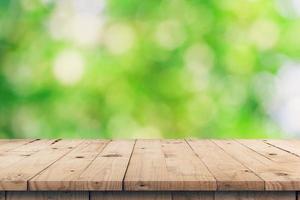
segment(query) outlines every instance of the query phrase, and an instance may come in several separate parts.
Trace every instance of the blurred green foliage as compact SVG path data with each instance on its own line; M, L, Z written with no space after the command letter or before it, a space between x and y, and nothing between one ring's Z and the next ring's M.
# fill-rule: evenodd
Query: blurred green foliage
M283 132L271 116L266 106L271 91L268 87L267 79L259 78L275 76L285 58L296 59L300 57L300 23L295 10L289 10L288 1L260 0L149 0L145 1L133 0L93 0L89 1L75 0L0 0L0 137L10 138L27 137L50 138L54 137L77 138L180 138L188 137L210 138L240 137L244 138L265 137L283 137Z

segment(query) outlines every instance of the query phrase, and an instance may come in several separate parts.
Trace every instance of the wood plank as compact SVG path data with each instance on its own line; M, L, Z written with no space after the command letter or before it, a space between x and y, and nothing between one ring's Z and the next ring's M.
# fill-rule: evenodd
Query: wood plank
M16 139L18 140L12 140L9 142L5 143L5 148L2 148L3 152L0 152L0 170L4 170L7 168L9 168L19 161L25 158L26 157L30 156L36 152L49 146L54 140L50 141L34 140L22 140ZM32 151L29 150L32 149Z
M174 190L216 190L216 180L206 167L195 154L186 142L181 140L138 140L135 147L125 178L124 185L125 190L132 191L149 190L147 191L163 190L167 191Z
M29 139L13 139L15 140L10 140L5 142L5 141L0 144L0 153L2 153L16 148L23 145L33 142L35 142L35 140Z
M273 140L269 139L267 140L263 140L268 144L270 144L293 154L300 156L300 141L298 140Z
M296 196L295 192L216 192L215 196L215 200L296 200Z
M4 170L13 166L13 165L26 157L30 156L38 151L43 149L47 147L45 144L49 145L47 146L51 145L54 140L51 142L47 141L47 142L39 140L35 140L31 142L26 141L25 144L23 141L19 140L16 140L21 142L21 143L18 142L14 149L13 149L3 152L0 153L0 171ZM14 141L16 141L14 139L11 146L11 143L9 146L10 148L14 146L15 145ZM31 147L31 145L34 146L34 151L28 151Z
M164 192L91 192L90 197L91 197L90 200L142 200L140 199L147 200L172 200L172 197L170 193Z
M0 190L15 190L13 191L27 190L27 181L39 173L53 163L69 152L83 141L75 140L69 140L67 141L63 140L57 142L53 143L46 148L44 148L36 153L30 154L19 160L12 165L5 168L0 171Z
M88 190L115 191L122 190L122 184L125 174L130 158L135 142L134 140L116 140L109 143L97 157L93 161L85 171L79 176L77 186L84 190Z
M286 163L295 162L300 162L300 158L286 151L282 150L264 142L263 140L238 140L236 141L248 147L254 151L271 160L275 162L282 163L282 164Z
M205 164L208 168L211 173L213 174L217 181L218 190L223 190L221 191L230 190L264 190L264 181L256 175L248 168L244 166L240 163L227 154L224 150L211 141L207 140L188 140L188 142L194 151Z
M300 140L207 140L203 141L191 140L138 140L135 146L135 141L121 140L109 142L98 140L38 140L21 144L14 144L24 140L0 140L0 146L9 144L5 151L0 152L0 190L5 191L15 190L56 191L119 191L123 190L134 191L174 191L173 198L189 199L202 198L204 193L184 192L179 191L245 191L249 190L286 191L300 191L300 157L297 152L300 147Z
M214 200L214 192L172 192L172 200Z
M101 152L105 146L109 141L99 140L87 140L82 143L75 148L72 152L68 154L45 170L41 173L29 181L29 190L40 190L44 191L48 190L78 190L85 189L79 186L88 184L80 182L80 185L77 184L78 178L81 174Z
M12 140L8 139L0 139L0 145L4 145L2 144L12 142Z
M89 193L87 192L7 192L7 196L6 200L89 200Z
M300 170L299 172L300 167L299 163L289 163L288 165L284 165L281 163L277 163L261 155L239 143L233 140L214 140L214 142L234 158L249 168L261 178L265 181L265 189L270 191L295 190L300 190Z
M47 148L48 146L53 144L59 141L60 140L51 139L53 140L37 140L30 142L27 143L11 150L9 151L12 152L16 152L33 153L39 151L42 149Z

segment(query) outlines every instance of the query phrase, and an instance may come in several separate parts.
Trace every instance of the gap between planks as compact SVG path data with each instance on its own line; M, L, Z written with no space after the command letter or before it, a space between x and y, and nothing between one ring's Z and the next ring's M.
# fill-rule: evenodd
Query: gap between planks
M300 164L299 159L295 159L292 154L287 154L287 158L276 157L276 160L269 155L265 153L269 151L265 143L262 143L261 140L242 140L238 142L234 140L214 140L216 144L217 144L230 154L237 160L245 165L257 173L265 182L265 190L272 191L295 191L299 190L300 186L300 174L299 170ZM287 153L280 150L280 154L283 155ZM285 159L289 162L284 162ZM257 147L257 142L259 144Z
M187 143L199 158L207 167L211 173L217 181L217 191L230 191L234 190L253 191L262 191L265 187L264 180L262 179L250 169L236 160L230 155L211 140L188 140ZM239 172L237 175L237 171Z
M81 144L83 143L83 141L79 143L78 142L77 146L73 147L70 151L68 151L63 155L56 160L54 161L49 165L35 175L27 180L27 191L31 190L30 189L29 184L30 180L31 180L35 177L40 174L51 166L58 161L73 151ZM60 139L56 140L51 144L54 144L62 140Z
M274 163L284 163L286 158L290 162L294 163L299 162L299 149L297 146L300 142L287 141L263 140L233 140L235 143L240 145L235 151L243 150L245 154L239 154L242 155L246 155L246 152L252 151L247 156L252 156L267 164ZM255 167L250 167L246 164L248 161L243 160L243 157L237 157L236 154L240 152L229 151L224 149L225 141L217 140L208 140L222 150L222 152L237 162L233 165L241 165L248 169L260 178L263 178L264 186L263 190L286 190L284 189L292 190L296 188L299 188L297 184L295 186L291 185L280 185L288 179L282 179L281 175L278 175L280 179L276 180L276 176L270 181L269 176L265 176L260 170L256 170ZM166 155L172 156L172 151L176 155L181 153L177 148L181 149L188 154L192 152L199 161L195 161L195 162L204 166L217 183L217 188L213 190L231 190L230 186L225 185L221 186L223 177L215 173L208 164L212 161L207 158L203 157L203 160L191 145L190 142L185 140L174 140L174 147L166 142L169 140L159 140L161 145L166 145L162 149ZM126 167L124 164L124 174L122 171L121 183L121 190L126 190L126 178L133 159L135 150L137 150L136 143L142 140L134 140L133 146L130 150L129 158ZM27 190L30 190L30 181L48 169L57 162L64 158L76 149L82 143L78 143L76 147L55 160L32 177L27 180ZM36 154L40 151L36 151L39 147L38 145L34 145L28 149ZM10 152L16 152L25 145L8 150ZM179 158L187 161L194 156L189 155L189 158L185 158L182 154ZM277 155L268 155L269 149L277 153ZM111 141L108 141L106 145L97 155L100 155ZM82 174L93 162L97 156L96 156L81 173ZM290 181L297 180L298 174L292 176ZM33 140L31 143L38 141L42 143L48 141L42 140ZM179 144L178 141L181 141L185 144L186 148ZM281 182L280 183L272 185L273 180ZM267 145L270 145L277 149L267 148ZM292 165L294 171L298 165ZM169 158L168 162L173 161L174 158ZM172 167L176 169L176 165L170 165ZM263 166L263 170L270 169ZM288 168L281 168L278 170L285 170ZM268 187L265 186L266 180L268 183ZM249 166L255 166L252 162ZM274 173L280 173L280 171L274 171ZM176 163L183 163L177 160ZM182 162L185 164L190 164L187 162ZM167 160L164 156L163 161ZM24 164L29 162L20 162ZM238 186L232 186L233 189ZM55 143L60 141L54 140ZM226 166L232 167L231 164ZM203 142L204 140L198 140ZM250 188L252 191L254 188ZM7 141L2 142L6 143ZM244 148L249 150L242 149Z
M126 172L124 185L126 191L161 191L178 190L180 191L185 190L190 191L216 190L216 181L213 175L208 171L206 167L184 140L137 140L127 173Z
M1 178L0 188L3 190L28 190L28 180L49 165L65 155L65 153L71 151L78 144L82 142L78 141L71 141L45 140L37 140L28 146L22 146L11 151L6 152L3 157L0 158L4 161L0 164L2 165L2 169L0 172L0 180ZM7 163L7 161L11 161L11 163Z
M300 141L297 142L299 143L295 146L293 143L293 141L289 141L288 139L288 141L276 140L263 140L265 143L270 145L281 150L289 153L294 155L298 157L300 157L300 149L296 147L299 146L300 146Z
M45 170L33 179L29 180L30 190L33 191L46 190L56 191L54 190L64 191L96 190L102 191L111 190L122 190L122 183L125 172L128 165L128 162L133 149L134 141L132 140L119 140L109 141L104 140L100 141L90 141L78 146L77 148Z
M76 151L80 150L82 144L84 147L88 145L92 145L92 141L96 142L98 141L99 143L98 145L102 144L99 142L102 142L103 144L104 145L100 146L101 149L91 160L84 168L85 169L82 169L80 174L89 167L92 163L103 150L111 141L111 140L84 140L83 142L79 144L73 149L55 162L56 163L53 163L40 172L30 179L28 181L28 190L30 190L34 191L37 189L34 189L32 190L32 185L35 185L30 183L32 182L32 181L42 174L47 170L58 163L60 161L67 158L74 153L76 154ZM79 158L79 156L75 156L74 154L74 157ZM47 190L47 188L43 188L46 190ZM80 152L77 153L80 155Z
M137 139L136 140L135 138L134 143L130 156L127 167L126 168L122 181L122 191L126 190L125 189L125 185L124 184L126 175L129 167L132 156L134 151Z

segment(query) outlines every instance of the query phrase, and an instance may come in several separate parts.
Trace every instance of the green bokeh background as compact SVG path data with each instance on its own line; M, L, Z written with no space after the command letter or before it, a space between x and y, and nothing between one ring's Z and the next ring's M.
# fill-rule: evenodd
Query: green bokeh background
M203 138L271 138L286 137L285 133L271 115L266 105L273 92L269 87L268 77L275 77L285 59L300 59L300 21L296 13L291 12L291 1L259 0L144 0L115 0L99 1L102 7L97 12L97 7L86 5L87 10L74 11L73 5L76 0L53 1L49 0L0 0L0 138L52 138L56 137L71 138L184 138L188 137ZM82 18L82 28L74 39L69 35L74 29L59 33L64 27L64 21L55 20L59 5L69 20L77 13L94 18ZM86 29L84 24L100 18L102 23L96 33L85 36L85 32L95 32L92 24L92 30ZM76 67L80 62L78 76L72 76L72 66L67 66L67 73L60 73L61 63L72 64L72 57ZM90 42L78 42L84 36L94 40ZM58 24L50 31L51 22ZM55 63L60 64L54 71ZM94 14L89 9L96 10ZM57 31L59 36L54 36Z

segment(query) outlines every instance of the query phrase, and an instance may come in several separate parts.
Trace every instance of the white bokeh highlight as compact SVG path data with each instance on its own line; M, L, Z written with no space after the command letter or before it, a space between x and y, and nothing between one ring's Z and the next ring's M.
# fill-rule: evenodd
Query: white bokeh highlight
M282 67L274 81L274 86L275 90L270 100L269 107L269 111L271 115L276 121L285 133L289 135L294 137L296 136L300 136L300 62L286 62Z
M72 50L68 50L61 52L56 58L54 62L53 71L55 77L62 85L69 86L73 85L80 81L83 75L84 71L84 67L85 63L83 58L81 54L79 52Z
M190 72L193 82L194 86L199 90L203 90L204 88L205 90L208 85L209 77L209 70L213 67L214 63L214 56L213 52L209 46L207 44L203 43L196 43L187 48L187 49L184 54L183 58L186 69Z
M279 27L273 21L265 19L260 19L256 21L255 21L250 29L250 38L252 42L256 45L258 49L263 50L269 49L275 46L278 40L279 36Z
M290 18L296 18L300 17L300 1L298 0L277 0L276 2L276 6L278 11L283 17Z
M79 0L62 0L58 1L55 1L55 9L48 23L49 32L54 39L59 40L64 40L69 41L77 45L87 47L96 46L100 41L106 19L104 14L105 2L104 0L91 0L87 1Z

